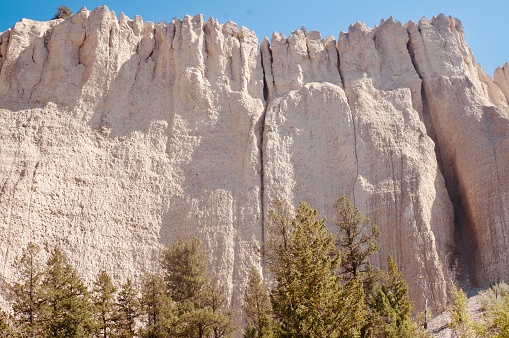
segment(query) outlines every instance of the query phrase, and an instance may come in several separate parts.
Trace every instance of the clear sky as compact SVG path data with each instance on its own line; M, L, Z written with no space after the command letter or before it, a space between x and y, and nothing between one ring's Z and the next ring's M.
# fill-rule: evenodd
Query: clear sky
M350 24L361 20L371 27L378 25L381 19L387 19L392 15L395 19L404 23L410 20L417 21L424 16L430 18L441 13L455 17L462 21L467 41L473 51L477 61L491 75L496 67L509 61L509 0L379 0L337 0L333 1L309 0L257 0L253 1L237 0L157 0L151 1L125 0L0 0L0 32L8 29L23 17L43 21L51 19L59 5L68 5L74 13L84 6L89 10L105 4L118 15L123 12L132 19L136 15L141 15L145 21L171 21L173 17L181 18L187 14L194 15L200 13L207 19L211 16L217 18L221 24L230 20L255 31L260 40L265 36L271 37L273 31L283 32L287 37L290 32L303 26L310 30L319 30L323 36L332 35L337 38L340 31L347 31Z

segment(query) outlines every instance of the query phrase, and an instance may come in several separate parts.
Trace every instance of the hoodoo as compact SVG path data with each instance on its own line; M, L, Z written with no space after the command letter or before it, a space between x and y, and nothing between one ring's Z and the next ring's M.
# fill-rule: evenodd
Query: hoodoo
M394 257L406 278L417 309L422 309L425 299L437 309L445 307L448 285L457 277L482 287L509 278L509 105L509 64L496 69L493 81L474 60L458 20L444 15L405 24L389 19L372 29L359 22L335 38L322 38L318 32L293 31L288 38L277 32L260 44L254 32L230 22L204 21L201 15L158 24L116 15L103 6L92 11L83 9L68 19L39 22L24 19L0 36L0 275L6 283L12 280L14 259L30 241L47 248L58 245L87 280L92 280L102 268L117 279L134 278L156 267L160 246L194 234L203 241L216 277L225 282L231 306L239 309L250 266L261 266L268 209L273 198L284 198L295 206L301 200L308 202L330 220L334 219L333 205L340 196L348 197L381 228L381 249L373 264L385 267L388 253Z

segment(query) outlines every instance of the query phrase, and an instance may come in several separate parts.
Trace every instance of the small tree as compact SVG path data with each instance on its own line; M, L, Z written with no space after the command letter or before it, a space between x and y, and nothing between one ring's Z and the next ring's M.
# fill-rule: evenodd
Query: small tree
M76 337L89 337L89 332L93 329L91 305L87 288L67 260L65 256L58 248L54 248L47 262L42 285L42 293L44 301L41 312L41 317L45 334L49 336L57 338Z
M43 267L38 261L38 256L39 250L38 246L33 243L29 243L27 247L23 250L21 257L17 258L14 265L17 272L17 281L9 287L14 297L13 308L17 324L20 328L23 335L30 336L35 334L41 327L41 306L43 301L41 292L43 273Z
M53 20L58 19L66 19L70 17L73 13L68 6L61 5L63 6L59 6L53 18L52 18Z
M467 305L468 301L468 297L462 289L453 286L451 293L452 298L452 302L449 309L451 317L451 322L450 327L453 331L456 337L465 338L473 337L472 332L472 323L470 315Z
M367 283L373 283L377 280L378 276L373 270L369 260L370 256L379 250L380 246L379 244L380 234L379 228L360 212L356 206L347 198L341 197L337 202L335 206L337 214L335 220L335 224L339 231L338 241L337 244L341 249L342 253L341 270L347 279L355 277L359 278Z
M164 273L163 277L170 295L174 301L179 302L192 299L205 287L209 279L207 275L207 261L200 242L196 237L192 237L189 241L185 241L179 240L174 244L170 246L166 246L162 253L162 258L161 263Z
M272 317L272 313L270 299L262 279L259 273L255 267L252 267L244 296L244 308L243 308L247 325L244 334L244 338L268 338L272 337L273 322Z
M92 295L92 300L98 336L105 338L110 336L114 326L115 316L115 297L117 289L113 284L110 276L103 270L100 273L94 284Z
M142 290L142 301L141 301L143 312L147 319L146 326L141 335L142 337L153 338L160 338L173 337L173 328L174 324L173 311L173 303L171 297L169 296L162 278L156 274L147 274L144 279Z
M423 332L419 332L417 325L412 321L411 314L412 304L409 298L407 285L403 278L402 274L398 268L396 263L390 255L388 257L388 269L386 274L384 274L384 282L379 289L376 299L376 307L381 320L378 327L381 334L387 337L405 337L410 338L419 336Z
M226 308L226 301L222 287L212 283L207 271L207 260L199 240L193 237L188 241L177 241L174 245L168 246L163 250L161 263L164 273L164 279L169 294L176 303L177 320L175 337L210 337L219 338L228 336L233 332L234 328L229 311Z
M363 302L362 306L364 313L361 331L361 336L368 337L378 331L382 322L380 316L376 307L375 298L379 288L378 282L381 274L380 270L373 268L370 262L370 257L379 250L380 231L376 225L372 224L371 220L363 215L353 203L348 198L342 197L338 199L335 205L336 212L334 225L338 230L338 235L336 244L342 253L341 272L345 280L350 281L355 280L363 286Z
M17 337L15 330L13 328L12 323L10 319L8 314L2 309L0 307L0 338L4 338Z
M122 285L117 297L116 306L115 331L117 336L123 338L133 338L136 333L135 328L136 322L140 315L140 302L138 298L138 293L131 280L132 279L128 279L125 284Z

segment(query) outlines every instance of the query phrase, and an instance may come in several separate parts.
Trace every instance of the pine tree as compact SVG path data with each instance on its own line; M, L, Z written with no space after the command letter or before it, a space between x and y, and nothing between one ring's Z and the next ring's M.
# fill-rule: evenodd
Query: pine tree
M163 250L161 263L164 273L164 280L169 293L176 304L177 320L175 337L212 337L216 338L227 337L233 332L234 328L229 311L226 308L226 301L222 287L212 283L207 271L207 261L199 240L193 237L188 241L177 241L174 245L168 246Z
M142 303L143 312L146 316L147 320L146 326L141 335L148 338L160 338L173 337L174 335L173 329L174 323L173 303L171 298L169 295L163 280L158 274L147 274L144 279L142 290Z
M163 250L161 263L164 273L163 277L172 298L175 302L181 302L192 299L203 289L208 282L206 257L200 242L195 236L186 241L178 240L175 244L168 246Z
M103 270L98 276L94 284L91 300L92 299L94 314L96 324L97 336L105 338L110 337L113 330L115 318L115 298L117 289L113 284L110 276Z
M122 285L117 297L116 305L115 332L117 337L124 338L131 338L135 337L136 332L135 330L136 322L140 315L140 307L141 305L137 295L138 293L131 280L132 279L128 279L125 284Z
M245 320L247 324L244 334L244 338L271 338L272 336L273 325L272 314L270 299L262 279L259 273L255 267L252 267L249 277L244 297L244 308Z
M23 335L28 336L34 336L41 328L41 307L42 301L41 294L43 271L43 267L38 261L38 256L39 250L38 246L33 243L29 243L27 247L22 251L22 256L16 259L14 266L17 272L17 281L9 287L13 295L13 309L15 316L15 320Z
M352 287L347 295L338 274L341 261L341 254L336 248L334 239L325 226L325 219L319 219L316 210L301 202L295 216L291 218L284 202L277 200L273 204L274 208L269 212L270 228L270 235L267 254L269 267L274 279L275 285L271 293L271 299L275 321L275 333L277 337L342 337L358 335L357 325L353 320L361 318L356 306L349 308L345 305L354 305L362 300L362 288Z
M89 333L93 328L91 306L88 291L83 282L72 267L65 256L58 248L54 248L47 262L42 285L42 293L44 301L42 308L41 314L44 332L46 337L62 338L71 337L89 337Z

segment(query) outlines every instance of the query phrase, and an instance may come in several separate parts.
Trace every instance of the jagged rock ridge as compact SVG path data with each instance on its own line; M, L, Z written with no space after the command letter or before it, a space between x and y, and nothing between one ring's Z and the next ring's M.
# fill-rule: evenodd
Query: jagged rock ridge
M391 18L372 29L358 22L336 40L313 32L294 31L288 38L276 33L260 45L254 32L230 22L223 24L197 16L161 25L116 15L103 6L92 11L82 10L69 19L42 23L24 19L0 37L0 262L3 279L11 279L13 259L29 241L62 247L89 281L103 268L119 279L136 276L155 267L159 245L194 234L201 238L210 254L211 267L227 287L233 307L240 308L243 287L251 264L260 267L267 213L272 198L283 197L294 203L304 199L332 221L334 201L341 195L349 197L382 228L382 248L374 263L384 266L387 254L393 254L409 282L412 296L420 309L426 295L436 308L444 307L451 264L459 257L464 275L482 286L509 277L506 233L508 186L509 87L508 64L496 70L493 81L477 64L465 41L459 20L444 16L403 25Z

